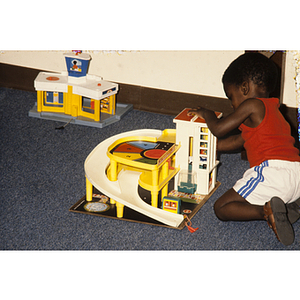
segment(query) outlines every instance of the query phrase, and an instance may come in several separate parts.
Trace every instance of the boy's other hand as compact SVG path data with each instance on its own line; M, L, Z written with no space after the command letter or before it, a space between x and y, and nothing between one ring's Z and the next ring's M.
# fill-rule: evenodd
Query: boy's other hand
M194 116L196 115L201 118L204 118L203 112L204 114L204 109L200 107L196 108L194 108L188 111L187 115L190 116Z

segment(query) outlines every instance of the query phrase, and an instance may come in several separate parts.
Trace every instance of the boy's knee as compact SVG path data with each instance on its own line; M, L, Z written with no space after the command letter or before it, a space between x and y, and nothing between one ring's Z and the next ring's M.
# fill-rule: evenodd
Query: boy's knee
M222 216L221 209L220 200L218 203L219 198L214 204L214 212L217 218L222 221L225 221L223 217Z

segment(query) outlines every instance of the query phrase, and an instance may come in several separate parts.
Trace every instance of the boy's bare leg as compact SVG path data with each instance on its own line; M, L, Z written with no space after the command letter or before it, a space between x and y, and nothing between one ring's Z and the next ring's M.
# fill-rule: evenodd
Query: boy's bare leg
M234 189L230 189L222 196L217 200L214 206L215 213L218 218L223 221L241 221L262 220L266 220L274 232L278 240L285 245L289 245L293 243L294 239L294 232L291 224L288 218L287 209L285 204L279 197L274 197L263 206L255 205L251 204L238 194Z
M223 221L241 221L260 220L264 220L264 213L263 206L255 205L249 203L242 197L232 188L222 195L215 203L214 207L215 213L218 218Z

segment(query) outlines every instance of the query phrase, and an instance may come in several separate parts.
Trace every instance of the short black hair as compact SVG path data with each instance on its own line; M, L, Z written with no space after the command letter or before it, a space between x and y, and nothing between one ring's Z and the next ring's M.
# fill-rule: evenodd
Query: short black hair
M225 71L222 78L222 84L234 84L239 86L246 81L251 80L260 87L265 88L268 93L273 92L276 86L278 74L278 70L277 67L273 61L262 54L257 52L248 52L238 57L238 58L233 61Z

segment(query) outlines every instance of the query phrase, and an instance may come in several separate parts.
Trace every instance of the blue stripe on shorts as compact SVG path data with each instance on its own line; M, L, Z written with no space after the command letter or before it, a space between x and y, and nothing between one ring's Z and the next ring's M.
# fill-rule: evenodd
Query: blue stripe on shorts
M264 176L262 175L263 169L269 165L268 162L269 161L265 161L260 164L260 165L255 167L253 171L257 172L257 176L255 178L253 177L249 179L245 185L238 190L238 192L242 197L246 199L255 189L259 183L264 181Z

